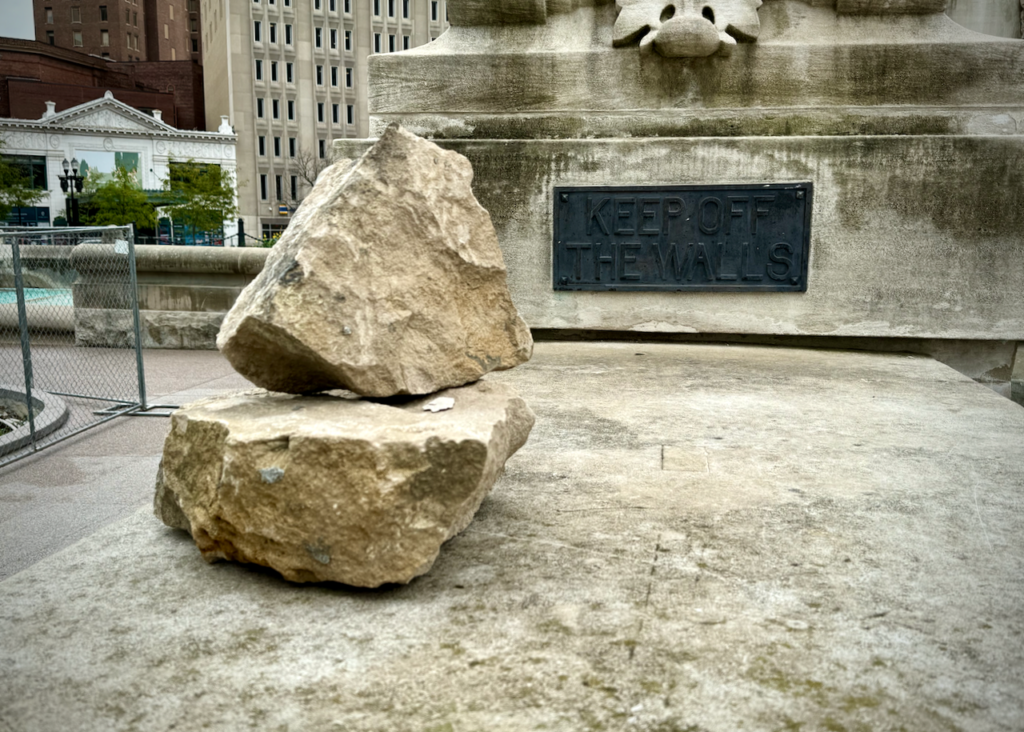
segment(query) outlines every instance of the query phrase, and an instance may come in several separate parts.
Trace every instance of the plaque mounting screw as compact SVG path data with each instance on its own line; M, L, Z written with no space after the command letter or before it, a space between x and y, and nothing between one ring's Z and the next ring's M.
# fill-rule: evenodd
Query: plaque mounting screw
M564 286L568 284L568 277L564 276L560 278L560 284Z
M792 277L791 280L791 284L795 285L799 284L801 278L797 277Z
M796 193L796 198L799 199L803 199L804 197L804 191L799 189Z
M562 202L568 202L569 200L569 194L567 193L562 193L560 197Z

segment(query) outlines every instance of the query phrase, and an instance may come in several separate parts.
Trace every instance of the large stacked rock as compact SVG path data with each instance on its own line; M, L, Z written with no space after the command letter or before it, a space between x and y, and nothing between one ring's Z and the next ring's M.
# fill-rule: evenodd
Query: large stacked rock
M340 162L325 171L276 246L261 275L240 296L222 325L217 344L236 370L258 386L275 391L304 394L342 386L363 395L425 394L474 381L490 371L511 368L530 359L533 342L508 293L504 263L492 222L471 191L472 169L468 160L393 126L359 162Z
M535 417L511 387L477 380L490 371L514 367L530 358L533 339L509 298L502 258L490 218L471 193L472 170L468 160L393 126L360 161L337 163L322 175L270 257L261 275L244 291L225 321L217 343L238 371L264 389L197 402L174 414L157 482L156 514L167 524L190 532L204 557L262 564L295 581L333 581L368 587L408 581L430 569L442 543L466 527L512 454L525 443Z

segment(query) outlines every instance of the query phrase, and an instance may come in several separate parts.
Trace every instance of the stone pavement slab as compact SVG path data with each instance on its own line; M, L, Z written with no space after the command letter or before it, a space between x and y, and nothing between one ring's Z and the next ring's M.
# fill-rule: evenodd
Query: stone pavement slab
M145 508L0 583L0 730L157 730L180 729L371 730L923 730L1017 730L1024 711L1024 409L926 357L729 346L541 343L529 365L487 377L514 383L537 414L536 428L468 529L445 546L433 571L407 586L364 592L336 585L298 586L258 568L203 562L187 536L161 526Z

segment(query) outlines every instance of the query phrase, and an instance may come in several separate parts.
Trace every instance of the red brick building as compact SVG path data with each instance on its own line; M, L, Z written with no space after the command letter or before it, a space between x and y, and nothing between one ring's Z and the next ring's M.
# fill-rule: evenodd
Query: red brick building
M162 61L202 61L200 0L33 0L36 40L55 46L121 62Z
M118 63L34 41L0 37L0 118L39 119L46 110L45 101L55 102L57 112L100 97L109 89L118 100L144 111L160 110L163 119L174 127L185 130L205 130L205 110L202 67L194 61Z

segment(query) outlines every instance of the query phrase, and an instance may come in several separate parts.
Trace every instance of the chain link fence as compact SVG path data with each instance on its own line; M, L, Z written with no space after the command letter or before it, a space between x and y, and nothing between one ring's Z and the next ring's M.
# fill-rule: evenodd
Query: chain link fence
M132 226L64 229L0 229L0 466L122 415L147 412L140 332L133 230Z

